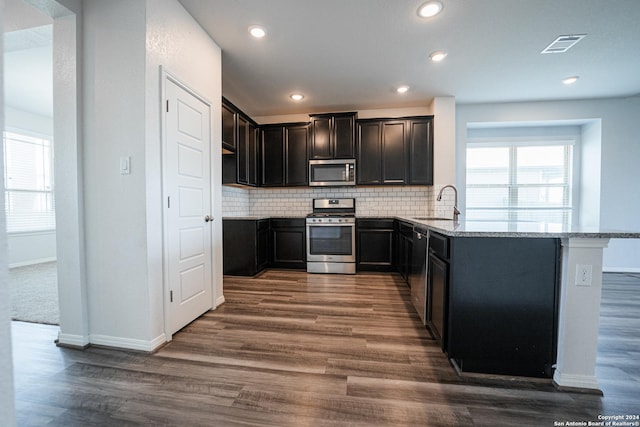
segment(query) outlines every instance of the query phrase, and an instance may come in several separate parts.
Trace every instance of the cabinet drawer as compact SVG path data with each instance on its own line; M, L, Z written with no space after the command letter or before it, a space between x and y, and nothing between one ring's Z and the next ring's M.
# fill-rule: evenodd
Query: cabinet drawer
M429 238L429 251L439 258L443 260L449 260L449 253L450 243L449 238L445 236L435 232L431 232Z
M271 218L271 228L278 228L305 227L305 218Z
M393 226L394 220L390 219L366 218L368 219L357 219L356 225L358 229L388 229L393 230Z

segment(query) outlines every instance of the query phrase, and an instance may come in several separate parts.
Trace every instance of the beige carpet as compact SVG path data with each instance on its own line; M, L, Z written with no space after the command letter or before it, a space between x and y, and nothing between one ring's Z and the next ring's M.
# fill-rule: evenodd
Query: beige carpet
M57 280L56 262L50 262L30 266L14 268L9 270L9 282L12 310L12 319L29 322L59 325L58 289Z

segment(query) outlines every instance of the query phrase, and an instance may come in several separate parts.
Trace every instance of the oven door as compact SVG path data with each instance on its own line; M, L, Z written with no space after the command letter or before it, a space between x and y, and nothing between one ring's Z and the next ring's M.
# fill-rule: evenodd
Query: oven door
M316 262L355 262L355 224L312 224L308 223L306 226L307 236L307 261Z

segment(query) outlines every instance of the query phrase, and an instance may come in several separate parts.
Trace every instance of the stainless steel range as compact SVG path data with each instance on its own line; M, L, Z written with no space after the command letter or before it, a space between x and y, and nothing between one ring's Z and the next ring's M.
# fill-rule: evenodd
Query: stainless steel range
M307 272L316 273L332 273L355 274L355 265L356 261L355 250L355 199L350 198L346 199L313 199L313 213L307 216L306 221L307 247Z

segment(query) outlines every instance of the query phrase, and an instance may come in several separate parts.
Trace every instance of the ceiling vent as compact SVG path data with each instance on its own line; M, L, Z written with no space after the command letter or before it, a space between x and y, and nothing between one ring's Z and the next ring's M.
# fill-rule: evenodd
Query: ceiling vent
M586 34L580 34L576 35L563 35L558 37L541 52L542 54L549 53L564 53L576 44L586 36Z

